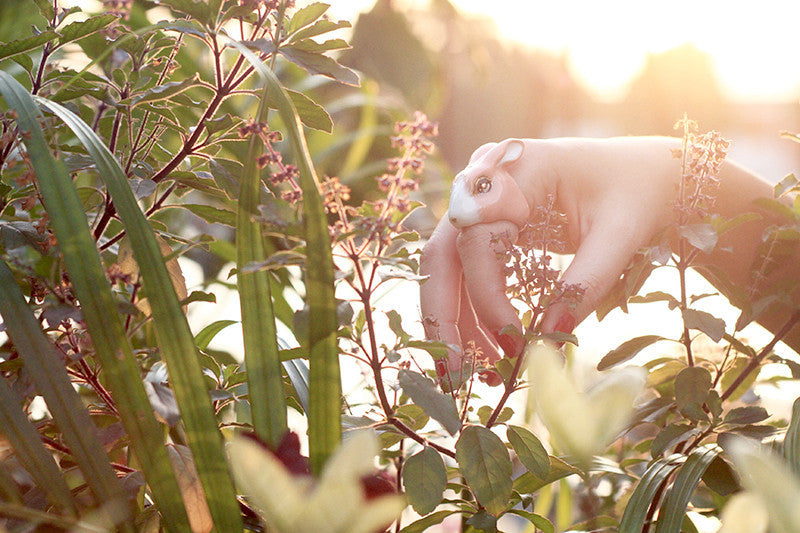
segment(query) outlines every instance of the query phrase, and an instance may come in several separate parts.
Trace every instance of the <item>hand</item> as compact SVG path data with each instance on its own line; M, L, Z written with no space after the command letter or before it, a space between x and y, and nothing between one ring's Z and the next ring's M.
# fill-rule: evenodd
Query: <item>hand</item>
M574 326L590 314L613 286L637 250L648 243L654 235L674 220L673 207L680 175L680 162L672 156L672 150L679 147L679 140L659 137L629 137L608 139L507 140L482 146L472 156L468 165L454 180L448 213L439 223L423 251L421 269L429 278L421 287L421 307L427 337L461 348L452 352L446 365L436 366L441 380L449 371L452 381L463 381L462 358L470 340L493 362L503 354L512 358L522 353L523 339L500 332L508 325L522 329L516 311L505 295L506 281L492 236L505 232L513 243L518 230L529 220L532 206L543 205L550 194L556 199L556 208L567 215L569 246L575 257L561 278L565 283L579 284L586 290L582 300L574 310L563 304L548 309L539 325L544 333L555 331L571 332Z

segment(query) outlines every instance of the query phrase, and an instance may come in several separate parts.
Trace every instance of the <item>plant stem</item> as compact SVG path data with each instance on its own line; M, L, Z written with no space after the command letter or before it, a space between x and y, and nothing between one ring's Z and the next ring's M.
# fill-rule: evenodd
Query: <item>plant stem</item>
M486 423L486 428L491 428L495 423L510 395L516 390L517 378L520 372L524 358L524 353L517 354L517 360L511 375L505 384L503 394Z
M776 333L772 339L756 356L751 359L749 363L721 395L721 400L725 400L732 395L735 390L740 386L755 369L759 367L764 358L770 353L775 346L800 320L800 309L796 309L781 329Z

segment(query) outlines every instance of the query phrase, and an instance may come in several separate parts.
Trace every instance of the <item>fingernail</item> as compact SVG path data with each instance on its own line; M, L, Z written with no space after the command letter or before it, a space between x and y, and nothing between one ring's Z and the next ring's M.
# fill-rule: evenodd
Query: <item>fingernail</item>
M517 343L514 337L508 334L502 334L497 336L497 340L504 353L504 356L511 358L518 356L517 349Z
M554 327L554 331L569 334L574 330L576 321L574 316L569 313L564 313L559 319ZM556 347L560 349L564 346L564 342L556 342Z
M443 359L436 359L435 362L435 368L438 378L444 378L447 374L447 362Z

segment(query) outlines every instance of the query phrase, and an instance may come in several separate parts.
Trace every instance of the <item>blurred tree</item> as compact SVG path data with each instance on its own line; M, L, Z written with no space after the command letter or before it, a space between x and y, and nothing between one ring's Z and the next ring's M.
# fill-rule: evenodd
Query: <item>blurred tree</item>
M686 113L700 124L705 129L723 129L730 118L730 107L723 95L709 55L689 43L662 53L649 55L643 70L633 82L622 107L626 132L632 134L656 134L675 135L674 126L676 119Z

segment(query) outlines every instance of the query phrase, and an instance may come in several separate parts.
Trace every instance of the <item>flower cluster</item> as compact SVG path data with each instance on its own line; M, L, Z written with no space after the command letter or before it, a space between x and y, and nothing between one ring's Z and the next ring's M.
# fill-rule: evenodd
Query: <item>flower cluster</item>
M392 234L401 231L402 221L412 208L412 203L409 199L410 194L419 188L419 175L423 169L425 155L433 150L433 144L430 139L438 134L438 124L429 121L424 113L416 112L413 121L396 123L395 134L391 139L392 146L402 150L402 155L388 160L387 168L388 172L378 177L377 182L380 189L386 196L378 200L366 203L359 209L345 207L343 202L336 202L337 194L340 200L349 199L349 189L346 190L347 199L343 197L344 187L337 180L328 186L336 189L325 190L326 198L326 208L329 212L337 214L338 218L331 227L331 235L335 239L344 234L355 231L365 236L368 241L388 245Z
M275 187L288 186L288 190L283 190L280 195L285 201L294 204L302 198L302 191L298 183L299 171L297 166L284 163L280 152L275 149L274 144L282 139L280 132L270 130L267 123L261 123L250 120L238 128L238 134L242 139L256 134L261 140L265 148L265 152L255 160L260 169L272 165L275 171L270 174L269 182Z
M516 242L510 242L508 236L498 235L494 238L502 244L506 251L505 275L514 281L507 286L507 295L524 303L532 313L528 327L534 327L537 319L548 306L561 302L576 305L583 296L584 288L577 284L567 284L560 280L560 271L551 266L552 261L551 250L559 251L565 249L566 216L556 210L554 198L550 194L544 205L537 206L529 223L520 231Z
M674 151L673 155L682 160L682 173L679 197L675 207L680 214L684 222L692 215L696 215L702 218L708 215L708 210L713 206L719 183L718 175L722 164L727 154L730 142L722 137L718 132L713 131L702 134L696 133L698 129L697 123L685 117L676 123L676 129L683 129L683 143L681 149Z

